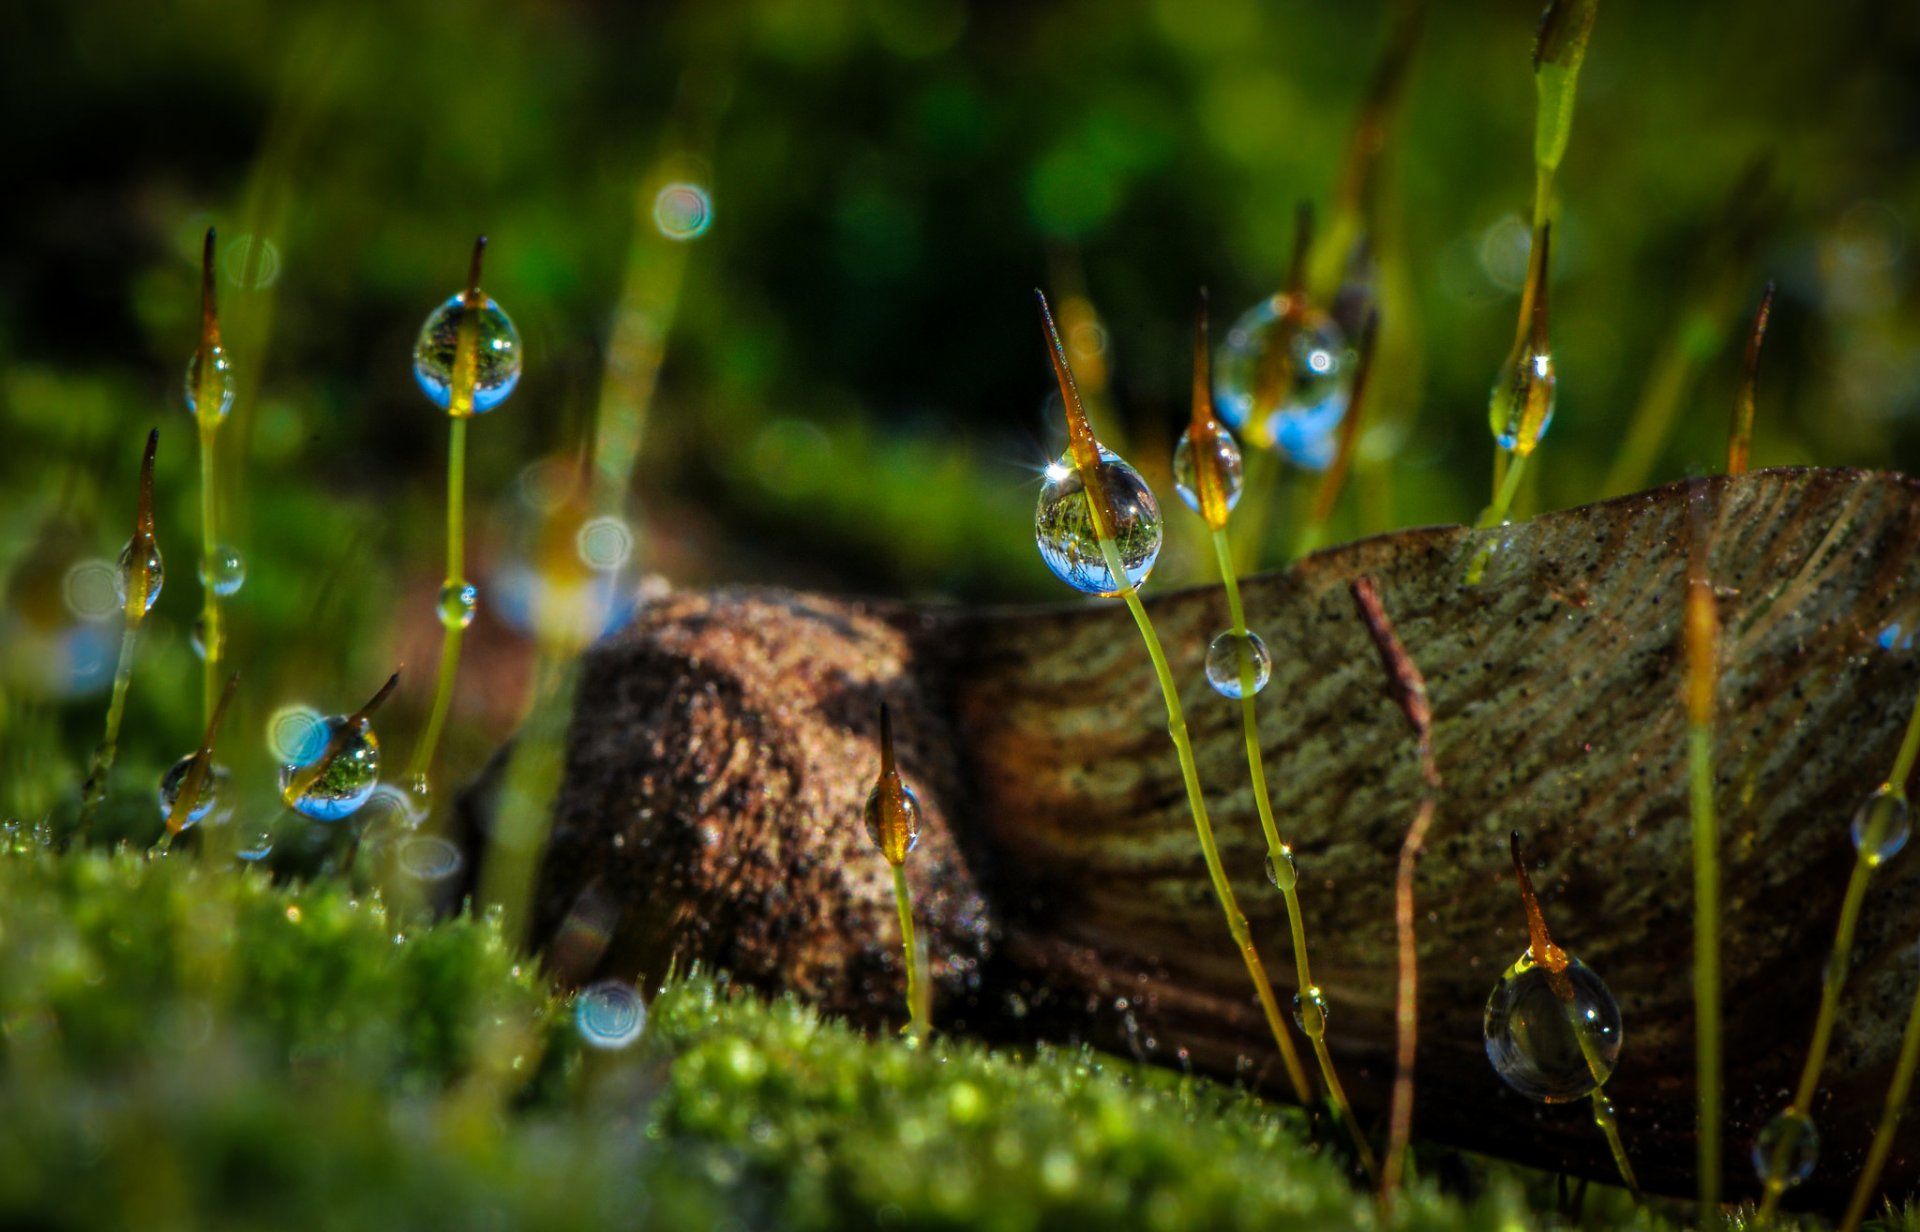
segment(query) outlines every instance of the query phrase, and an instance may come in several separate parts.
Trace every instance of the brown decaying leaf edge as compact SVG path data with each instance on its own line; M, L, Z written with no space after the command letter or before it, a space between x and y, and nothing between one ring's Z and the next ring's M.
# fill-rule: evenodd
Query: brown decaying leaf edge
M1903 636L1920 626L1920 484L1895 474L1793 468L1671 486L1505 528L1482 586L1459 585L1479 536L1458 526L1407 531L1334 548L1244 585L1250 619L1276 656L1260 719L1283 830L1294 844L1317 975L1331 1002L1329 1039L1363 1119L1383 1116L1395 1065L1395 859L1424 782L1403 715L1382 700L1381 667L1346 590L1371 574L1428 686L1443 791L1420 870L1417 1134L1603 1180L1614 1171L1584 1107L1543 1108L1505 1089L1484 1058L1480 1020L1487 992L1528 942L1514 909L1505 838L1522 828L1558 935L1610 983L1625 1013L1624 1052L1610 1087L1629 1153L1650 1190L1693 1191L1690 863L1682 648L1691 497L1704 501L1722 628L1715 755L1725 845L1726 1182L1736 1196L1755 1187L1745 1156L1754 1131L1781 1106L1803 1052L1833 920L1851 862L1847 818L1887 772L1920 672ZM1012 610L928 608L763 591L671 595L585 660L535 932L553 937L582 902L616 919L610 946L576 973L659 976L697 960L865 1023L897 1014L903 981L888 869L869 847L859 817L878 761L874 715L892 706L901 771L923 802L922 841L907 865L934 959L936 1029L1008 1040L1076 1040L1277 1090L1281 1074L1206 884L1148 663L1118 603ZM1909 853L1875 879L1818 1107L1822 1161L1799 1198L1837 1204L1866 1151L1916 974L1920 860ZM1258 937L1283 944L1283 902L1266 882L1235 705L1210 694L1200 667L1207 642L1227 621L1218 587L1149 599L1180 679L1225 858ZM1908 1118L1885 1181L1896 1192L1920 1179L1920 1118ZM462 808L476 844L492 797L484 779Z

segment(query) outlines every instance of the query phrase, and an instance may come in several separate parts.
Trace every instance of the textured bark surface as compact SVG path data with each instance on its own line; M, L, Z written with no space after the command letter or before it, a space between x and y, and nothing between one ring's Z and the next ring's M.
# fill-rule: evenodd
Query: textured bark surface
M1497 976L1526 945L1504 837L1523 830L1555 937L1608 980L1625 1013L1625 1048L1610 1091L1641 1180L1658 1191L1692 1191L1691 865L1679 640L1689 536L1708 535L1724 630L1716 766L1724 845L1729 1188L1751 1189L1751 1133L1783 1104L1803 1054L1851 853L1849 815L1888 771L1920 670L1907 636L1920 626L1920 488L1901 476L1792 469L1679 485L1506 528L1482 586L1460 585L1481 535L1455 527L1405 532L1337 548L1245 585L1250 621L1274 649L1275 677L1261 697L1261 733L1282 831L1297 852L1314 972L1331 1001L1330 1042L1362 1118L1383 1117L1393 1062L1393 859L1420 795L1414 749L1345 588L1370 573L1430 687L1444 793L1416 887L1422 988L1416 1130L1427 1137L1605 1178L1612 1167L1584 1108L1542 1108L1507 1091L1482 1053L1480 1014ZM585 662L536 927L549 936L584 909L612 923L603 970L662 974L670 957L721 964L746 981L870 1022L901 1012L897 934L887 877L858 820L874 772L878 702L893 705L902 771L923 801L926 826L909 868L935 956L937 1026L1003 1038L1085 1040L1170 1065L1284 1085L1202 868L1150 666L1119 604L1021 611L937 610L750 592L670 597ZM1845 1193L1871 1134L1915 978L1920 906L1911 853L1875 877L1816 1117L1824 1143L1810 1198ZM1266 884L1235 706L1210 693L1200 669L1206 643L1226 622L1217 588L1149 601L1180 680L1226 862L1277 983L1292 977L1281 897ZM1910 1120L1887 1174L1893 1190L1920 1176L1920 1118Z

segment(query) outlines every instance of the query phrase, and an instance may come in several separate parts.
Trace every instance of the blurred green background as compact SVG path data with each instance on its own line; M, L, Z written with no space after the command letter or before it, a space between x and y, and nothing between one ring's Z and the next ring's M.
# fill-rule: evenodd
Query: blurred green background
M1280 286L1300 200L1329 211L1365 86L1405 9L1388 4L1163 0L972 8L952 0L746 0L647 6L471 0L392 5L28 0L11 8L0 68L7 192L0 195L0 568L7 594L0 620L0 812L37 817L73 790L97 729L119 625L88 599L86 567L126 541L141 435L161 425L159 532L171 579L145 635L115 795L124 810L151 810L144 783L197 742L197 448L179 386L196 338L199 236L220 228L222 313L241 391L220 439L224 533L248 561L248 583L229 603L229 660L248 677L230 744L264 760L263 730L283 703L351 710L398 661L415 665L381 729L409 744L424 713L437 637L446 424L412 384L410 346L425 312L460 286L473 235L492 237L486 286L517 322L527 349L521 388L472 430L470 566L482 593L445 758L456 779L474 770L520 716L530 650L499 600L526 531L529 465L623 438L641 442L624 511L638 539L631 569L685 585L763 582L969 602L1065 599L1030 544L1038 471L1062 439L1029 295L1041 284L1099 314L1073 341L1081 364L1107 373L1102 424L1162 494L1171 534L1155 586L1205 579L1210 564L1164 469L1187 410L1189 320L1196 287L1211 286L1217 327ZM1762 371L1755 463L1911 467L1920 444L1920 319L1915 312L1913 230L1920 206L1920 9L1895 3L1603 3L1558 192L1552 315L1561 394L1527 509L1602 497L1634 409L1652 398L1675 412L1647 481L1721 467L1745 320L1768 277L1780 288ZM1487 388L1512 336L1531 192L1533 0L1434 5L1381 154L1373 235L1383 342L1359 467L1334 528L1339 536L1473 517L1488 496ZM659 192L695 184L712 203L705 234L675 240L655 222Z

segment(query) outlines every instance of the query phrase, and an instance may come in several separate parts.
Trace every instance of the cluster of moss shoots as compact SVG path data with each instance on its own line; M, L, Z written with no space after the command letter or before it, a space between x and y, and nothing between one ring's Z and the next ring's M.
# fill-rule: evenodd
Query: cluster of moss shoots
M1204 291L1194 325L1191 419L1172 455L1176 491L1211 534L1229 619L1204 656L1208 685L1241 708L1248 775L1265 844L1265 876L1285 902L1295 977L1290 1029L1217 846L1174 672L1139 593L1159 554L1163 526L1156 497L1140 474L1098 440L1046 297L1038 296L1043 333L1065 412L1068 449L1046 470L1034 524L1044 563L1073 590L1126 604L1158 680L1201 856L1294 1095L1309 1107L1324 1098L1361 1166L1390 1204L1403 1183L1412 1117L1418 987L1413 899L1418 862L1441 792L1426 685L1370 577L1352 583L1354 606L1380 657L1386 690L1408 721L1424 787L1396 867L1396 1069L1384 1151L1378 1155L1353 1113L1326 1041L1332 1007L1311 973L1297 862L1273 810L1258 728L1258 700L1272 673L1272 657L1241 604L1230 517L1245 495L1264 501L1275 456L1323 473L1297 545L1302 553L1320 542L1354 457L1379 320L1364 282L1367 190L1381 127L1399 88L1414 31L1402 29L1368 97L1327 244L1316 250L1304 208L1286 288L1241 315L1214 363ZM422 392L449 417L446 574L435 604L444 636L429 721L382 818L412 830L433 813L432 772L478 590L465 576L464 485L467 424L507 399L521 375L521 343L510 319L480 288L485 237L475 243L467 285L431 312L415 344L414 371ZM1638 1185L1605 1088L1620 1058L1624 1024L1602 978L1551 939L1515 832L1509 847L1527 923L1528 946L1495 983L1484 1016L1485 1051L1500 1079L1542 1104L1587 1100L1627 1188ZM1463 583L1479 584L1527 465L1552 421L1557 380L1547 326L1554 176L1567 147L1577 83L1597 0L1555 0L1544 13L1533 53L1538 98L1533 244L1514 343L1493 384L1488 416L1496 445L1493 491ZM194 635L204 666L204 738L160 778L161 853L191 828L230 817L229 772L215 760L216 737L240 680L223 675L222 601L239 590L245 567L216 532L216 437L234 401L234 367L220 341L211 230L203 254L201 334L184 386L200 445L202 611ZM1752 1144L1764 1224L1817 1163L1818 1131L1810 1118L1869 877L1908 840L1906 784L1920 750L1920 698L1892 769L1852 819L1857 858L1845 894L1803 1074L1790 1102ZM1718 624L1702 534L1695 534L1685 627L1698 938L1717 936L1719 885L1711 764ZM317 823L340 823L360 815L377 790L382 754L371 718L399 681L397 671L356 711L321 719L280 773L283 804ZM905 869L920 834L920 805L897 767L891 715L879 714L880 773L863 809L866 831L891 871L903 951L910 1041L921 1042L932 1029L932 987ZM133 532L118 564L125 628L104 731L82 788L76 835L84 837L107 791L141 628L165 581L152 510L157 429L145 441ZM1720 1011L1715 946L1695 945L1699 1200L1708 1215L1720 1205ZM537 820L555 766L516 767L506 790L522 792L495 841L510 850L482 897L523 923L544 832ZM1920 988L1916 993L1882 1119L1841 1226L1857 1228L1873 1195L1920 1058ZM646 1009L630 984L590 986L575 1002L581 1036L598 1047L622 1047L640 1034ZM565 714L573 659L592 631L565 617L541 624L543 701L529 722ZM1753 323L1730 435L1728 473L1743 473L1750 452L1755 368L1773 294L1769 288ZM597 930L590 891L561 930L556 949ZM268 843L231 838L231 855L258 860ZM1319 1083L1305 1067L1291 1030L1307 1040ZM1233 429L1262 448L1248 464ZM438 842L443 874L458 857L444 839ZM563 502L575 522L587 502ZM565 572L567 552L545 563ZM1340 301L1346 326L1325 306Z

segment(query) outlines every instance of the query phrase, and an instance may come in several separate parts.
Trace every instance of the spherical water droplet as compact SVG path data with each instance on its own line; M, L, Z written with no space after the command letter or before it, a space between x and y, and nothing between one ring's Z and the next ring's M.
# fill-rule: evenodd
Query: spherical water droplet
M1497 376L1489 406L1489 420L1498 448L1510 452L1529 454L1544 436L1552 421L1557 397L1557 377L1551 355L1544 352L1536 354L1523 350L1516 359L1510 358ZM1529 414L1538 417L1529 430Z
M380 762L379 742L370 724L362 723L359 730L347 736L338 753L324 762L319 772L289 802L295 810L316 821L333 822L351 815L367 802L377 785ZM326 756L326 746L347 727L348 716L336 715L323 719L324 733L321 749L304 761L290 762L282 767L280 782L283 793L292 789L298 780L304 780L318 761Z
M235 395L233 366L224 348L217 345L211 348L210 390L215 395L210 410L215 423L225 420L231 408ZM198 416L200 412L200 389L202 382L201 354L197 349L189 360L185 377L185 404L189 412Z
M202 559L199 565L199 574L203 585L213 590L216 595L227 596L234 594L243 587L246 576L245 562L238 550L229 545L217 544L211 557Z
M1324 1036L1329 1007L1323 991L1316 985L1309 984L1294 996L1293 1011L1296 1023L1309 1038L1318 1039Z
M212 640L221 644L214 647L216 655L224 646L224 632L209 640L207 623L204 616L198 616L194 621L190 629L189 640L190 647L197 658L204 660L208 657L208 641Z
M633 547L633 533L622 519L608 515L592 518L583 523L576 535L576 550L581 561L597 572L609 572L620 569L631 558Z
M703 187L689 183L672 183L663 187L656 196L653 211L654 222L663 236L676 241L687 241L705 234L711 225L713 209L710 197Z
M506 399L521 378L522 350L519 336L509 317L489 298L483 297L475 329L477 352L472 408L474 414L484 413ZM451 406L454 363L461 323L468 313L463 294L455 294L431 314L423 326L414 350L414 370L418 386L435 405L445 410Z
M1489 998L1483 1024L1486 1052L1499 1077L1520 1094L1548 1104L1585 1098L1606 1081L1616 1066L1623 1036L1619 1007L1603 981L1579 960L1570 957L1567 966L1556 975L1524 954L1502 977Z
M1331 464L1337 426L1346 413L1355 359L1339 326L1323 313L1310 310L1297 323L1289 318L1287 296L1272 296L1249 309L1234 323L1216 353L1214 372L1216 407L1223 421L1279 448L1297 465L1320 470ZM1262 422L1249 424L1256 412L1264 413Z
M1782 1188L1792 1188L1807 1180L1817 1164L1819 1149L1819 1135L1813 1122L1807 1117L1789 1110L1776 1115L1763 1128L1753 1143L1751 1157L1757 1175L1763 1185L1774 1178Z
M1297 884L1297 866L1291 849L1283 845L1277 852L1269 852L1265 860L1266 873L1273 885L1284 892L1295 888Z
M1270 652L1262 639L1255 633L1238 634L1230 630L1218 634L1210 644L1205 662L1205 671L1208 681L1217 692L1229 698L1237 699L1259 693L1271 679L1272 661Z
M1086 492L1070 451L1047 468L1035 515L1036 540L1043 560L1057 577L1080 592L1108 597L1120 594L1127 584L1139 587L1151 572L1162 543L1162 521L1156 499L1137 471L1103 447L1100 451L1100 471L1118 524L1109 528L1126 578L1119 580L1109 568L1097 538Z
M1244 470L1241 450L1230 433L1224 429L1214 435L1208 448L1212 456L1210 466L1223 482L1226 510L1230 511L1236 506L1244 487ZM1197 458L1188 428L1179 438L1172 460L1172 471L1177 493L1190 510L1205 517L1207 513L1202 504L1199 477L1195 464L1208 459Z
M115 578L115 592L119 605L124 608L130 593L143 582L145 586L143 613L151 611L160 594L164 581L164 564L156 543L149 538L144 562L136 562L135 554L136 538L130 539L118 558L118 568ZM145 576L136 576L137 571Z
M195 798L187 807L183 822L188 825L201 821L216 805L229 780L229 771L216 763L202 779ZM163 820L170 818L197 757L196 753L178 760L161 776L157 792L158 805Z
M645 1005L638 992L630 985L610 980L595 983L581 990L575 1001L575 1021L584 1043L597 1049L614 1050L625 1048L638 1039L644 1029L647 1015Z
M868 796L864 810L864 820L869 839L890 863L899 864L917 845L920 826L920 808L916 794L895 776L891 781L884 779L876 784Z
M1906 844L1911 832L1908 802L1889 785L1883 785L1862 803L1852 818L1851 835L1854 845L1868 865L1877 866L1896 855Z
M267 719L267 743L275 759L283 763L305 764L317 757L324 747L327 739L327 730L324 717L318 710L302 705L288 705L277 710Z
M463 859L459 848L446 839L436 836L419 836L408 839L401 844L397 853L397 861L402 872L415 879L427 882L443 881L455 875L462 866Z
M266 859L271 855L274 845L274 837L272 831L264 826L257 826L241 832L243 835L235 852L236 858L247 863L257 863Z
M465 629L473 623L477 609L477 588L470 583L456 584L449 583L440 588L437 598L437 611L440 622L447 629Z

